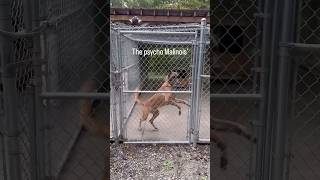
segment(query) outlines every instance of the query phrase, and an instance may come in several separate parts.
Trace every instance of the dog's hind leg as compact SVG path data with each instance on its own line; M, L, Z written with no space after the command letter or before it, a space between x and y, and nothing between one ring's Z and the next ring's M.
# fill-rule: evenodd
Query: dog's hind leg
M140 125L142 125L142 121L146 121L148 117L149 113L150 112L146 109L143 109L143 110L142 114L143 112L141 119L140 117L139 126L138 130L141 131L142 130L142 126Z
M158 109L154 109L156 110L152 110L151 112L153 115L151 119L149 121L155 130L159 130L158 129L154 124L154 119L160 115L158 114L160 114Z

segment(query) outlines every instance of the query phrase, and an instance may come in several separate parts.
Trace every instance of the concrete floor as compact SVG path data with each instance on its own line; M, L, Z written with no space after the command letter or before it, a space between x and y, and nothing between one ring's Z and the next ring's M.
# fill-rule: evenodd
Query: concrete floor
M181 105L182 109L181 115L179 116L177 108L173 106L164 106L159 109L160 115L155 119L154 124L158 127L159 131L154 131L150 123L147 121L142 124L143 130L141 131L138 130L138 126L139 120L141 116L141 109L139 105L135 105L133 109L132 113L128 120L127 125L126 134L127 132L127 139L130 141L187 141L187 131L189 114L190 108L184 105ZM200 132L200 138L206 139L210 139L210 134L209 103L209 99L204 98L202 102L202 111L201 115ZM178 94L177 98L183 99L187 101L191 98L187 95ZM148 98L141 94L141 99L145 99ZM150 114L148 118L149 119L151 118L152 114Z
M251 171L254 171L255 151L255 144L250 143L249 141L244 138L232 133L219 133L220 137L222 138L225 143L227 147L227 152L229 164L226 170L220 169L220 157L221 153L218 147L213 143L211 148L212 152L211 151L213 166L213 178L219 180L248 180L250 175L253 175ZM249 128L249 121L254 119L255 110L254 108L254 104L246 101L216 101L211 103L212 108L211 113L215 115L214 117L220 119L224 119L232 121L237 122Z
M101 180L104 171L105 163L104 165L105 155L106 141L98 138L91 135L86 132L82 132L80 136L78 141L73 148L63 169L59 178L57 179L62 180Z
M106 140L95 136L86 131L80 129L80 133L77 138L64 164L60 173L59 180L92 180L96 179L100 180L104 171L105 164L104 163L105 156ZM50 111L49 110L47 116L51 122L54 122L54 127L50 132L50 136L52 137L51 144L51 168L54 174L56 174L57 170L63 159L64 154L68 149L69 145L79 128L80 123L79 116L79 101L69 100L63 101L56 101L60 106L51 106ZM106 114L110 114L102 103L99 107L98 120L101 121L106 122L107 118Z
M299 104L295 110L296 112L303 111L297 118L290 120L288 127L293 142L291 151L293 156L289 168L289 180L320 180L320 140L320 116L319 103L310 104L305 110L305 106L315 99L311 97L304 97L298 102ZM237 135L229 133L220 133L220 134L227 146L227 152L229 159L229 165L226 171L219 168L220 164L220 151L215 144L212 144L211 153L213 161L213 175L214 179L223 180L248 180L250 176L254 177L255 171L255 153L256 146L245 139ZM229 120L241 123L250 129L249 121L254 119L255 109L253 103L242 101L225 101L223 102L215 102L211 103L212 111L216 118ZM297 136L292 136L295 132Z

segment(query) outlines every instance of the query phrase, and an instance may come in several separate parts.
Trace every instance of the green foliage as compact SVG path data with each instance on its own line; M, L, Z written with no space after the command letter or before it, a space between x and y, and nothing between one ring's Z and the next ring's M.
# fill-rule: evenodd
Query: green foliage
M165 160L163 164L164 169L166 170L170 170L174 168L173 163L171 160Z
M164 3L159 6L159 8L163 8L182 9L209 9L210 7L209 1L207 0L178 0L167 3Z
M202 176L201 179L202 180L207 180L207 177L206 176Z
M111 0L111 6L114 8L118 7L119 8L147 8L166 9L168 8L173 9L209 9L210 7L210 1L208 0Z

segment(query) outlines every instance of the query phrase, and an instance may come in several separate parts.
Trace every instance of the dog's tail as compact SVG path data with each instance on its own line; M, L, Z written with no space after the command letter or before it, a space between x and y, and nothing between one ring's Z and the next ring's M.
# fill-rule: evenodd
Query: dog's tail
M80 122L83 127L91 133L96 136L103 137L108 137L109 131L109 129L106 124L100 123L94 117L92 107L92 102L90 98L84 98L80 100ZM88 81L83 84L81 89L83 93L84 92L92 92L94 89L94 84L92 81Z
M144 102L143 101L139 99L139 92L135 92L134 95L134 101L138 103L140 105L144 105ZM136 87L135 91L139 91L138 87L137 89Z

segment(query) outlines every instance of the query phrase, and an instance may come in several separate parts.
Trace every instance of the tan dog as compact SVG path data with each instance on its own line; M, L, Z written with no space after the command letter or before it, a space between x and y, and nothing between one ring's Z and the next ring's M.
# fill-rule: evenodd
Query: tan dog
M166 93L157 93L144 102L139 99L138 94L140 93L135 93L135 101L140 105L142 105L142 116L139 122L139 130L141 130L141 124L142 122L147 120L149 114L152 113L153 115L151 119L149 121L155 130L159 130L158 129L154 124L154 120L158 117L160 113L158 109L159 108L166 105L172 105L178 108L179 112L179 115L181 115L181 108L182 107L177 104L178 103L184 104L190 107L188 103L183 100L175 98L174 94L170 92ZM159 91L172 91L172 87L174 80L178 77L178 73L174 72L170 72L166 77L165 81L162 85L158 90Z

